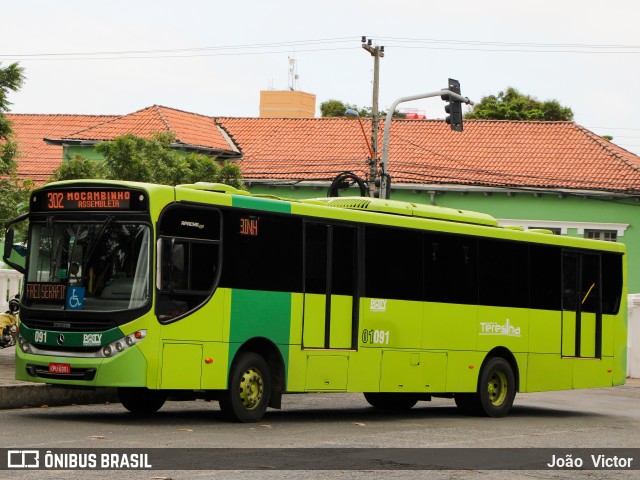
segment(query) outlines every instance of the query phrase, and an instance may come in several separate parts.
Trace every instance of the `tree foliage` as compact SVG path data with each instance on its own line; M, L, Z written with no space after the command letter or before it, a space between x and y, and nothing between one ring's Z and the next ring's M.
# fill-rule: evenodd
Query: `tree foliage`
M360 117L372 117L372 107L358 107L357 105L345 103L339 100L331 99L320 104L321 116L324 117L341 117L345 116L345 110L350 109L357 111ZM395 118L406 118L407 115L395 109L392 115ZM378 117L386 117L387 113L386 111L378 111Z
M8 220L17 216L28 202L29 194L34 185L30 180L22 181L17 178L17 164L16 159L19 155L18 146L15 141L11 123L5 115L9 110L10 103L8 99L9 92L16 92L22 87L25 78L23 69L16 62L6 67L0 67L0 189L2 193L2 202L0 202L0 224L4 225Z
M16 92L22 87L24 80L24 70L16 63L12 63L8 67L2 68L0 63L0 175L6 176L14 174L17 167L15 160L17 153L17 147L13 139L13 133L11 123L5 116L8 111L11 104L8 99L9 92Z
M523 94L513 87L509 87L505 90L500 92L496 95L485 96L475 105L471 111L465 114L465 118L470 119L518 120L535 121L573 121L573 113L570 107L564 107L556 100L540 101L534 97Z
M339 100L331 99L320 104L321 117L341 117L345 115L345 111L350 108L355 107L345 103Z
M129 133L111 141L98 144L95 148L104 157L103 161L90 160L78 155L63 164L55 170L51 181L90 178L135 181L171 185L200 182L210 182L225 183L238 188L244 188L239 167L229 162L220 164L210 157L196 153L183 154L170 146L176 137L170 132L157 133L150 139L141 138Z

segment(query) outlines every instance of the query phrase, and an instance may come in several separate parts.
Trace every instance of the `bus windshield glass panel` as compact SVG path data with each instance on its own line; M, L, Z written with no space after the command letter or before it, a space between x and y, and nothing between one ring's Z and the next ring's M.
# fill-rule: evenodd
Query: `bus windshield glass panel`
M25 294L23 300L27 307L38 309L99 311L112 311L132 309L145 305L150 299L150 256L151 234L148 225L131 223L117 223L112 216L102 222L82 223L55 221L50 216L47 222L32 224L29 242L32 246L25 281Z

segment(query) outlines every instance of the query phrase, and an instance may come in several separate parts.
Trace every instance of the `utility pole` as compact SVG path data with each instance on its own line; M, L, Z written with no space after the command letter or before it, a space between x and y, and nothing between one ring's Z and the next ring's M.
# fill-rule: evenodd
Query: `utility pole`
M384 46L372 46L372 40L363 35L361 39L363 49L370 53L374 58L374 71L373 88L372 111L372 131L371 144L374 158L369 159L370 172L369 187L371 197L375 197L375 181L377 177L377 165L379 160L378 149L378 113L379 109L378 105L379 91L379 70L380 58L384 57Z

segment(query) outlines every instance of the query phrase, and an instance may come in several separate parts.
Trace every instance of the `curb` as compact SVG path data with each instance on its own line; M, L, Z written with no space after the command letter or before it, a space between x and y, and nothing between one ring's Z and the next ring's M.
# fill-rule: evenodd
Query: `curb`
M22 385L0 386L0 410L7 409L16 409L32 407L61 406L79 404L119 403L116 388L100 388L93 390L72 389L56 387L44 384L40 385L28 385Z

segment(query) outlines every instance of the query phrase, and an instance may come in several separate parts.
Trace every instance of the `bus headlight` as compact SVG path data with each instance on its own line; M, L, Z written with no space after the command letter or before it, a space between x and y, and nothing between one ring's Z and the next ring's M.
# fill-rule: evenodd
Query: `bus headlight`
M146 330L139 330L135 332L115 341L103 346L101 352L104 357L108 358L114 356L130 347L134 346L143 340L146 336Z
M23 337L19 335L18 336L18 343L20 347L24 354L29 352L29 346L30 346L27 340Z

